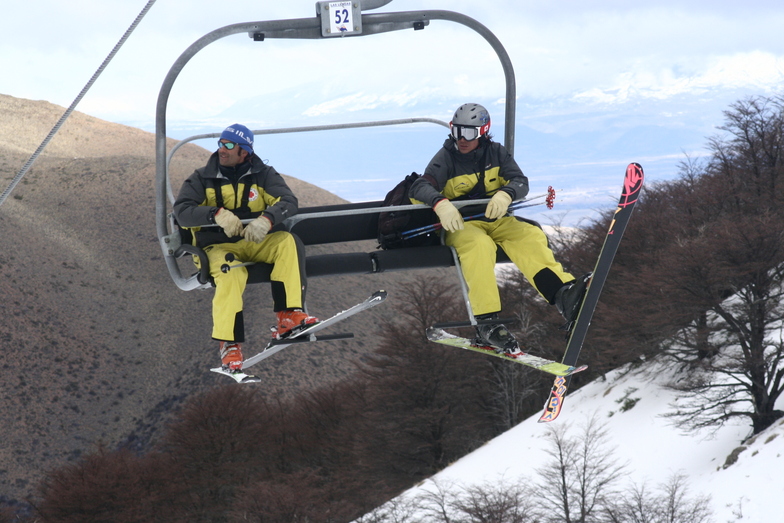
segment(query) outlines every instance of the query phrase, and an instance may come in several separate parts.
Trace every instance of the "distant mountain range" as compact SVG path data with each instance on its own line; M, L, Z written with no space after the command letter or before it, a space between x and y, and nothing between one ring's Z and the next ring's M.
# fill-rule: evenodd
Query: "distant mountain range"
M676 178L681 161L704 155L708 138L720 132L717 128L723 123L723 112L732 103L747 96L771 94L747 89L715 90L700 88L657 99L654 93L631 91L588 97L579 92L563 98L538 99L522 98L517 99L515 157L530 179L533 192L542 192L551 184L561 193L554 211L529 210L529 215L545 223L558 220L572 226L596 216L596 211L611 206L625 166L633 160L642 164L651 182ZM269 154L271 162L296 176L351 201L380 200L400 178L413 171L421 172L446 138L448 130L440 126L420 123L401 126L260 136L258 140L260 155ZM448 122L455 108L468 100L444 99L426 91L408 98L391 86L388 93L373 95L348 90L332 96L331 101L312 106L303 96L286 92L241 100L219 115L198 122L170 121L168 135L181 139L198 134L214 132L235 121L245 123L255 130L389 120L424 116ZM504 141L503 100L489 98L472 101L486 105L493 119L492 131L497 141Z

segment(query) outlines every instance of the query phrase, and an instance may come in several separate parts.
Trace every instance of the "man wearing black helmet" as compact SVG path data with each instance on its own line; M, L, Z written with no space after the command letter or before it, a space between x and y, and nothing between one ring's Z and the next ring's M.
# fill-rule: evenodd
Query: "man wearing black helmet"
M450 135L424 171L424 175L411 186L410 193L412 202L431 205L445 230L445 243L457 251L467 285L473 315L479 320L496 320L501 309L500 296L494 272L497 246L501 246L507 255L539 293L551 304L555 305L569 323L575 319L589 279L587 275L577 280L556 261L543 231L536 225L517 219L508 209L511 202L524 198L529 190L528 180L512 156L501 144L491 141L489 112L480 104L466 103L457 109L450 123ZM500 323L477 325L477 341L511 354L520 350L514 336ZM490 202L482 208L468 206L457 209L450 200L469 200L490 198ZM484 218L464 222L463 217L484 212Z
M218 341L223 369L233 372L241 370L243 361L242 346L244 339L243 294L247 280L247 270L239 262L262 262L274 265L270 276L274 308L277 318L276 336L280 337L296 327L317 322L316 318L304 312L305 277L302 260L294 237L286 231L270 232L272 227L298 211L298 201L280 174L272 167L264 163L253 151L254 135L246 126L235 124L222 131L217 148L205 167L198 169L185 180L172 210L180 226L192 229L194 243L205 250L210 264L210 273L215 285L212 338ZM228 271L221 270L228 262L230 267ZM242 219L253 219L244 225Z

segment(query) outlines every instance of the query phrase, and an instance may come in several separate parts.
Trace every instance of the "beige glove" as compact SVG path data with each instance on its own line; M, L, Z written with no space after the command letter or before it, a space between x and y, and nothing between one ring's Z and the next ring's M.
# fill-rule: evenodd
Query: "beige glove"
M221 207L214 216L215 223L220 226L228 237L234 237L240 235L243 230L243 225L240 219L235 214L228 210Z
M448 200L444 199L436 204L433 209L436 213L443 228L448 232L452 232L464 229L464 221L458 209Z
M262 215L246 225L243 235L246 240L257 243L261 243L273 225L268 218Z
M509 206L512 201L512 197L507 192L498 190L488 203L485 214L488 219L494 220L504 216L507 212Z

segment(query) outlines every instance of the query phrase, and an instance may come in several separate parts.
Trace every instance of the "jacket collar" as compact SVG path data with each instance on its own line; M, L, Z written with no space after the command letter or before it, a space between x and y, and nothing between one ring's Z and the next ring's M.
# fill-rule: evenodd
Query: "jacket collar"
M462 161L480 161L485 152L485 148L488 146L486 140L482 140L477 148L469 153L465 154L459 152L457 145L454 139L449 136L444 143L443 146L446 150L454 156Z
M204 171L204 176L210 178L227 178L221 174L218 153L214 152L209 158ZM264 164L260 158L255 153L250 157L250 161L241 165L246 169L240 174L240 178L252 172L260 172Z

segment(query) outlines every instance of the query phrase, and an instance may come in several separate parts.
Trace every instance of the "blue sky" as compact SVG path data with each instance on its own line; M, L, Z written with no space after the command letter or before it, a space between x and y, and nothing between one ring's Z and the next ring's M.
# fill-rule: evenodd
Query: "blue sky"
M728 104L744 96L781 93L784 82L784 4L777 1L654 1L643 4L618 0L597 2L512 0L469 2L461 0L395 0L375 12L442 9L461 12L484 24L498 36L512 59L517 79L516 157L537 191L551 184L560 190L571 223L589 213L591 207L611 200L628 161L642 162L651 180L672 178L683 154L700 155L707 136L715 133ZM434 21L427 29L329 41L269 40L255 44L245 35L234 35L211 45L190 62L176 82L169 104L169 134L180 138L240 121L253 129L422 116L448 120L457 105L468 100L485 104L493 116L495 136L502 138L503 73L490 46L479 36L457 23ZM75 0L67 3L47 0L36 3L42 14L32 19L25 3L5 3L0 23L0 93L68 106L147 2L143 0ZM222 26L240 22L314 17L315 1L247 2L189 0L158 0L76 109L103 119L153 130L155 105L162 80L178 56L199 37ZM376 199L408 171L421 171L444 138L443 128L416 129L404 132L385 129L339 133L334 137L311 133L264 141L266 157L280 170L320 185L350 200Z

